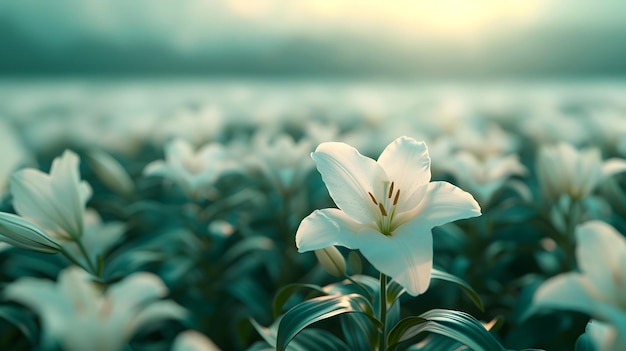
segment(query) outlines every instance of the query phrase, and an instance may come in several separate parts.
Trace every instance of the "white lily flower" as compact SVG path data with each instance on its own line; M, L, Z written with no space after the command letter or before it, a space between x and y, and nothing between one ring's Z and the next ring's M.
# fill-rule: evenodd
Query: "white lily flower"
M122 350L125 344L131 339L135 332L153 322L184 317L186 311L174 302L160 299L167 294L167 289L161 280L156 275L149 273L135 273L116 283L103 292L100 286L90 280L90 275L82 269L75 267L69 267L60 273L56 283L48 280L27 277L19 279L5 289L5 296L9 299L24 304L38 313L42 322L41 346L47 350L58 344L64 350L88 350L115 351Z
M12 174L10 182L10 187L13 197L13 204L16 211L19 215L38 225L52 237L67 240L79 240L83 233L84 227L83 220L85 213L86 202L91 197L92 191L88 183L80 180L79 167L79 156L67 149L61 156L54 159L49 175L35 169L24 169Z
M160 160L154 161L147 165L144 171L144 175L152 175L163 176L177 183L190 198L194 198L204 195L218 178L228 167L228 159L226 151L220 143L211 143L207 144L195 151L190 143L181 139L176 139L167 144L165 148L165 160Z
M524 175L527 169L520 163L517 155L493 155L485 159L479 158L470 152L460 151L447 160L444 168L454 175L459 184L473 193L482 205L486 205L497 190L500 189L509 178L514 175Z
M539 288L534 297L534 309L545 307L578 311L587 314L604 323L608 323L617 333L616 341L626 346L626 238L609 225L600 221L590 221L578 226L576 233L577 246L576 251L577 261L581 272L572 272L558 275L548 280Z
M361 155L356 149L344 143L332 142L320 144L312 156L331 196L339 208L316 210L302 221L296 234L296 244L300 252L316 250L332 245L337 245L360 250L375 268L396 280L413 296L423 293L429 287L432 264L432 228L455 220L477 216L481 214L479 205L470 194L447 182L430 182L430 160L425 143L406 137L400 137L386 147L377 161Z
M561 195L566 194L575 200L579 200L587 196L604 178L626 171L626 159L612 158L603 162L598 149L577 150L571 144L561 143L554 146L544 147L540 149L536 164L538 178L542 193L552 200L556 199Z
M260 170L276 189L283 193L288 193L302 186L302 182L307 174L313 167L311 160L306 157L314 147L308 140L304 139L296 141L290 136L286 134L279 134L275 136L262 132L255 135L250 146L253 148L251 155L248 160L251 166Z

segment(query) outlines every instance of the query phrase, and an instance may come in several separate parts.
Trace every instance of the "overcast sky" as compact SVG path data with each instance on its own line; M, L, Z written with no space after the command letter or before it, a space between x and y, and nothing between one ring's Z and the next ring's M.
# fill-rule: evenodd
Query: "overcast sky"
M220 1L194 0L161 1L145 0L22 0L0 2L0 47L5 46L0 59L0 73L61 73L136 72L267 73L365 73L370 72L434 74L547 74L551 73L608 75L626 73L626 20L626 1L592 1L488 0L388 1L358 0L343 1L323 0L299 1L277 0L242 0Z

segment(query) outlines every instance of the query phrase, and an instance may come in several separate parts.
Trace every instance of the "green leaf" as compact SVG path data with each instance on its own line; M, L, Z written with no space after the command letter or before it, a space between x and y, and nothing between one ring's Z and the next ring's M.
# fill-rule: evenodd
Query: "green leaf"
M378 322L373 316L373 311L370 303L364 296L358 294L323 296L306 301L287 311L280 322L278 329L276 347L278 351L283 351L292 339L299 333L311 324L339 315L347 313L359 313L371 317L371 320Z
M388 284L387 291L387 304L390 305L394 303L406 290L398 283L393 280Z
M484 307L483 303L478 294L469 284L460 278L452 274L433 268L431 272L431 279L437 279L446 281L451 282L459 286L478 308L482 311L484 311Z
M452 350L459 351L466 351L469 349L462 345L457 341L442 335L436 334L431 334L425 339L419 343L411 346L408 349L408 351L448 351Z
M287 301L296 291L304 289L308 289L320 292L320 293L325 294L323 288L317 285L311 284L294 283L285 286L278 291L274 299L273 308L273 312L275 319L281 312L282 308Z
M0 308L0 318L4 319L12 324L19 329L32 345L36 345L37 341L39 330L33 316L26 311L15 306L9 305L2 305Z
M378 344L378 333L375 326L368 317L355 313L348 313L340 316L342 330L345 338L351 350L370 350L374 348L374 345Z
M349 350L348 346L340 339L331 333L325 330L312 328L301 331L286 349L292 351L328 351L330 350L345 351ZM268 327L264 327L258 324L254 319L250 319L251 323L264 340L266 347L262 343L255 346L254 350L275 350L275 346L277 342L277 330L283 317L279 317L274 323Z
M417 316L409 317L402 320L392 329L388 336L388 345L392 347L399 343L410 339L424 332L428 332L438 334L449 337L474 350L500 350L504 351L505 349L483 326L480 322L470 315L466 313L458 311L438 309L434 309Z

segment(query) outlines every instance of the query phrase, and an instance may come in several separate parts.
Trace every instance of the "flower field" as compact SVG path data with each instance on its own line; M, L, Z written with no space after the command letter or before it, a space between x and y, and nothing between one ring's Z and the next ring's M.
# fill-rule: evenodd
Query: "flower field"
M287 80L230 81L163 80L145 81L1 81L0 93L0 349L5 350L400 350L626 350L626 85L609 82L584 82L497 84L360 83Z

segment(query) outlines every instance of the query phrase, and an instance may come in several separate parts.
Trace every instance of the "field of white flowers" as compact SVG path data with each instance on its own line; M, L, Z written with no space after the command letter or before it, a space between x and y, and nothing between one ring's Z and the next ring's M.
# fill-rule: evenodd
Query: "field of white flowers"
M276 81L153 81L134 82L42 81L3 81L0 89L0 350L380 350L626 350L626 85L603 82L451 85Z

